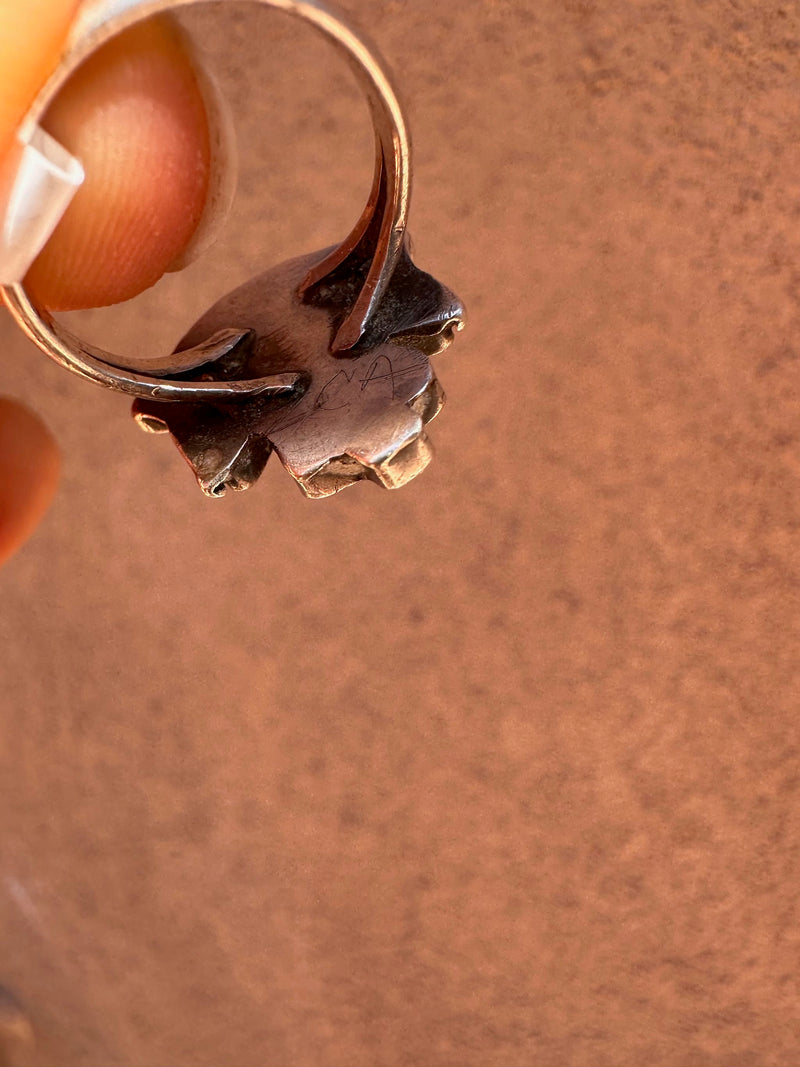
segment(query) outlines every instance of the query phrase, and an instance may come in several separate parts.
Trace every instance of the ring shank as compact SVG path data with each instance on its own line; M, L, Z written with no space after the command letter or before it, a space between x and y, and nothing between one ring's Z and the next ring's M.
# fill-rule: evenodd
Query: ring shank
M410 140L402 109L388 75L375 50L336 13L316 0L249 0L254 3L287 12L309 22L344 53L368 99L376 140L376 160L372 194L360 219L345 241L306 277L299 292L320 281L347 258L368 228L380 203L382 212L378 238L365 283L337 333L331 348L343 352L357 343L377 306L396 265L403 245L410 197ZM162 400L221 399L272 391L285 391L294 375L280 375L282 387L270 388L275 379L246 382L195 382L166 380L147 373L148 366L82 343L31 300L21 282L2 286L2 295L7 307L24 332L49 356L68 369L98 384L136 396ZM82 6L61 62L32 105L21 127L21 135L30 135L63 85L82 61L113 36L146 17L187 6L199 0L95 0ZM222 343L201 346L203 358L183 352L188 369L202 362L209 363L229 349Z

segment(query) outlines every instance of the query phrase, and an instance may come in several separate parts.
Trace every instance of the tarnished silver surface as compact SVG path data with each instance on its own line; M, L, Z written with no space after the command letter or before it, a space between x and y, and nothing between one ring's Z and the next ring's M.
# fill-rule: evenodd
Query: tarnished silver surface
M92 381L137 397L133 413L145 430L170 430L209 496L247 487L258 477L273 447L308 496L326 496L365 477L391 488L404 484L427 465L431 456L422 428L438 411L443 397L427 357L445 347L463 323L463 309L454 295L411 263L405 240L411 183L410 141L405 120L389 76L373 50L341 17L316 0L255 0L309 21L345 54L367 96L375 133L375 170L369 201L352 231L339 246L283 264L224 298L190 331L176 352L157 364L119 358L78 340L31 300L21 283L3 286L3 298L22 329L45 352L64 367ZM53 97L79 63L109 38L140 19L196 0L97 0L84 5L61 64L28 113L22 130L38 122Z
M446 347L461 322L462 309L456 297L428 275L416 269L405 253L391 279L383 301L399 305L370 343L357 346L345 360L330 351L337 320L336 290L301 299L297 293L298 284L318 258L318 254L291 260L242 286L212 308L183 340L187 345L225 325L249 333L225 358L208 367L210 378L267 377L288 365L300 374L301 385L294 395L280 400L260 397L229 404L169 404L137 399L133 413L144 429L153 432L168 430L192 467L203 491L210 495L248 488L261 472L272 449L308 496L325 497L365 477L391 489L403 485L427 466L431 454L422 428L438 413L444 398L427 356Z

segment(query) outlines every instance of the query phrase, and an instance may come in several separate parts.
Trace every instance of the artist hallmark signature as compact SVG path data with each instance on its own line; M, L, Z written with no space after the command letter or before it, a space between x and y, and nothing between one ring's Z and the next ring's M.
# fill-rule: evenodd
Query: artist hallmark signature
M337 371L320 390L313 403L313 410L323 408L327 411L343 410L349 407L351 402L347 394L351 392L349 387L355 382L360 382L359 392L363 393L371 386L377 385L382 387L382 392L392 399L396 398L395 374L392 362L386 354L380 354L373 359L364 377L358 377L358 366L349 372L343 368Z

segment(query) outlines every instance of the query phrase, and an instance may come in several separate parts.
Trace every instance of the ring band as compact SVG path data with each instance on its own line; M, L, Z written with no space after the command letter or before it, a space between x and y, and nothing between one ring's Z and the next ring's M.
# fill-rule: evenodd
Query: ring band
M361 289L331 342L332 353L344 353L358 343L368 326L402 253L410 195L410 140L402 110L388 74L374 49L339 15L315 0L250 0L255 3L290 13L313 25L345 55L367 97L375 134L375 169L371 193L363 213L346 240L310 269L297 290L300 296L338 269L369 235L375 253ZM223 330L194 347L168 357L160 364L123 358L79 340L29 297L21 280L2 285L2 297L17 323L42 351L64 368L106 387L134 396L154 400L223 401L248 396L290 393L297 385L299 376L289 373L242 381L177 380L153 375L183 374L226 355L242 338L241 332ZM59 90L82 62L109 39L139 21L162 12L187 6L199 0L96 0L83 6L59 65L34 102L20 128L20 140L27 143Z

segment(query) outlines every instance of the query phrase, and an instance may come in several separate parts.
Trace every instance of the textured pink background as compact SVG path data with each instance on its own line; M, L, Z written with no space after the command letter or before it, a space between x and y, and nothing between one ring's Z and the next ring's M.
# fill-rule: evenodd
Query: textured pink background
M2 388L41 409L65 447L62 494L39 534L1 575L2 719L0 754L0 980L26 1002L39 1035L39 1063L72 1067L790 1067L800 1062L798 720L800 473L799 405L800 23L794 4L724 0L465 0L349 3L395 68L411 113L417 164L412 223L417 259L465 298L471 326L437 365L450 400L432 433L439 455L427 474L397 495L362 486L325 503L306 502L274 460L254 491L219 502L205 500L167 440L140 436L122 399L81 384L41 358L2 318ZM170 345L214 297L266 264L335 241L358 213L369 182L370 142L364 107L337 59L283 15L257 16L228 4L236 18L199 21L238 108L243 148L241 194L221 249L127 309L81 316L80 329L123 347Z

